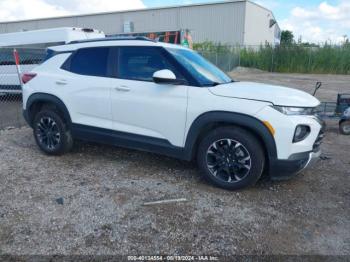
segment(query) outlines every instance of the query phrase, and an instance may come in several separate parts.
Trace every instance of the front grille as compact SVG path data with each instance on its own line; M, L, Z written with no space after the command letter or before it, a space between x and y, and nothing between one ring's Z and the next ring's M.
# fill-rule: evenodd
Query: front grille
M325 135L325 125L323 122L322 127L316 140L313 146L313 152L315 152L319 151L321 145L324 137Z

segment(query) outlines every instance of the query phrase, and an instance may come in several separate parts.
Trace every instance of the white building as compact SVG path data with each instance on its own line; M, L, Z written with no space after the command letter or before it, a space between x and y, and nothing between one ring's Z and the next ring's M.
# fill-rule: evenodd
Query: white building
M28 30L62 27L70 27L93 28L104 31L108 35L116 35L128 33L138 34L155 33L163 35L167 32L171 33L178 32L182 30L189 29L195 43L206 41L210 41L218 43L234 45L258 45L267 43L274 44L278 43L280 38L280 29L271 11L255 3L248 0L230 0L228 1L202 4L145 9L117 12L111 12L71 16L0 23L0 33L7 33Z

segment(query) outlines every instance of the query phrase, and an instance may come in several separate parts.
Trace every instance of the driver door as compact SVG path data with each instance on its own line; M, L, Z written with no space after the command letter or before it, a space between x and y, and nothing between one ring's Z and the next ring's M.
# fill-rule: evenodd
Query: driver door
M113 127L114 130L124 132L131 135L140 135L156 139L167 140L171 145L183 147L184 141L184 136L186 120L187 104L187 85L158 84L152 81L154 72L164 69L170 69L179 78L183 78L176 68L167 58L162 48L154 47L126 46L124 47L118 47L117 58L117 76L111 92Z

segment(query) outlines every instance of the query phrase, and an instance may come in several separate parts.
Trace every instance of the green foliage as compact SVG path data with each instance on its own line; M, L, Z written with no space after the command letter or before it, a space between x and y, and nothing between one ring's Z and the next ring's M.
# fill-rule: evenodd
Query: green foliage
M223 45L219 43L215 43L207 41L202 43L195 43L193 46L194 50L198 51L202 55L207 59L220 68L225 71L230 71L239 64L239 54L240 50L239 47L231 46L227 45Z
M244 67L253 67L267 71L293 73L309 73L332 74L350 74L350 45L336 46L326 45L322 47L316 47L292 44L294 45L281 45L276 47L266 46L262 46L258 49L244 48L241 51L240 65Z
M288 30L285 30L281 32L281 45L292 45L294 42L294 37L293 32Z
M347 40L342 46L337 46L326 44L323 46L319 46L307 43L299 44L294 43L290 44L285 44L277 46L266 45L250 47L233 47L207 42L195 45L195 49L216 65L225 71L229 71L238 66L255 68L267 71L291 73L306 73L329 74L350 74L350 44Z
M227 45L223 45L220 43L215 43L208 41L204 41L206 42L198 43L194 43L193 45L193 49L198 51L201 52L230 52L231 48L232 47Z

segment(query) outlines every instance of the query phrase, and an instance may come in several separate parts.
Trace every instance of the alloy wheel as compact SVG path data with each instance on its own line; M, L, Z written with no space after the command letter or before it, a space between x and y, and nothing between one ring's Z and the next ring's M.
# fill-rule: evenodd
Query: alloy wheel
M36 129L36 133L39 143L43 146L50 150L55 150L60 143L61 139L61 134L57 125L57 124L53 118L49 117L42 117L38 123L37 124Z
M237 141L232 139L227 138L225 139L221 139L216 141L210 145L207 151L206 158L207 167L211 174L218 179L224 182L229 183L235 183L240 181L248 175L252 165L251 157L249 151L241 143Z

